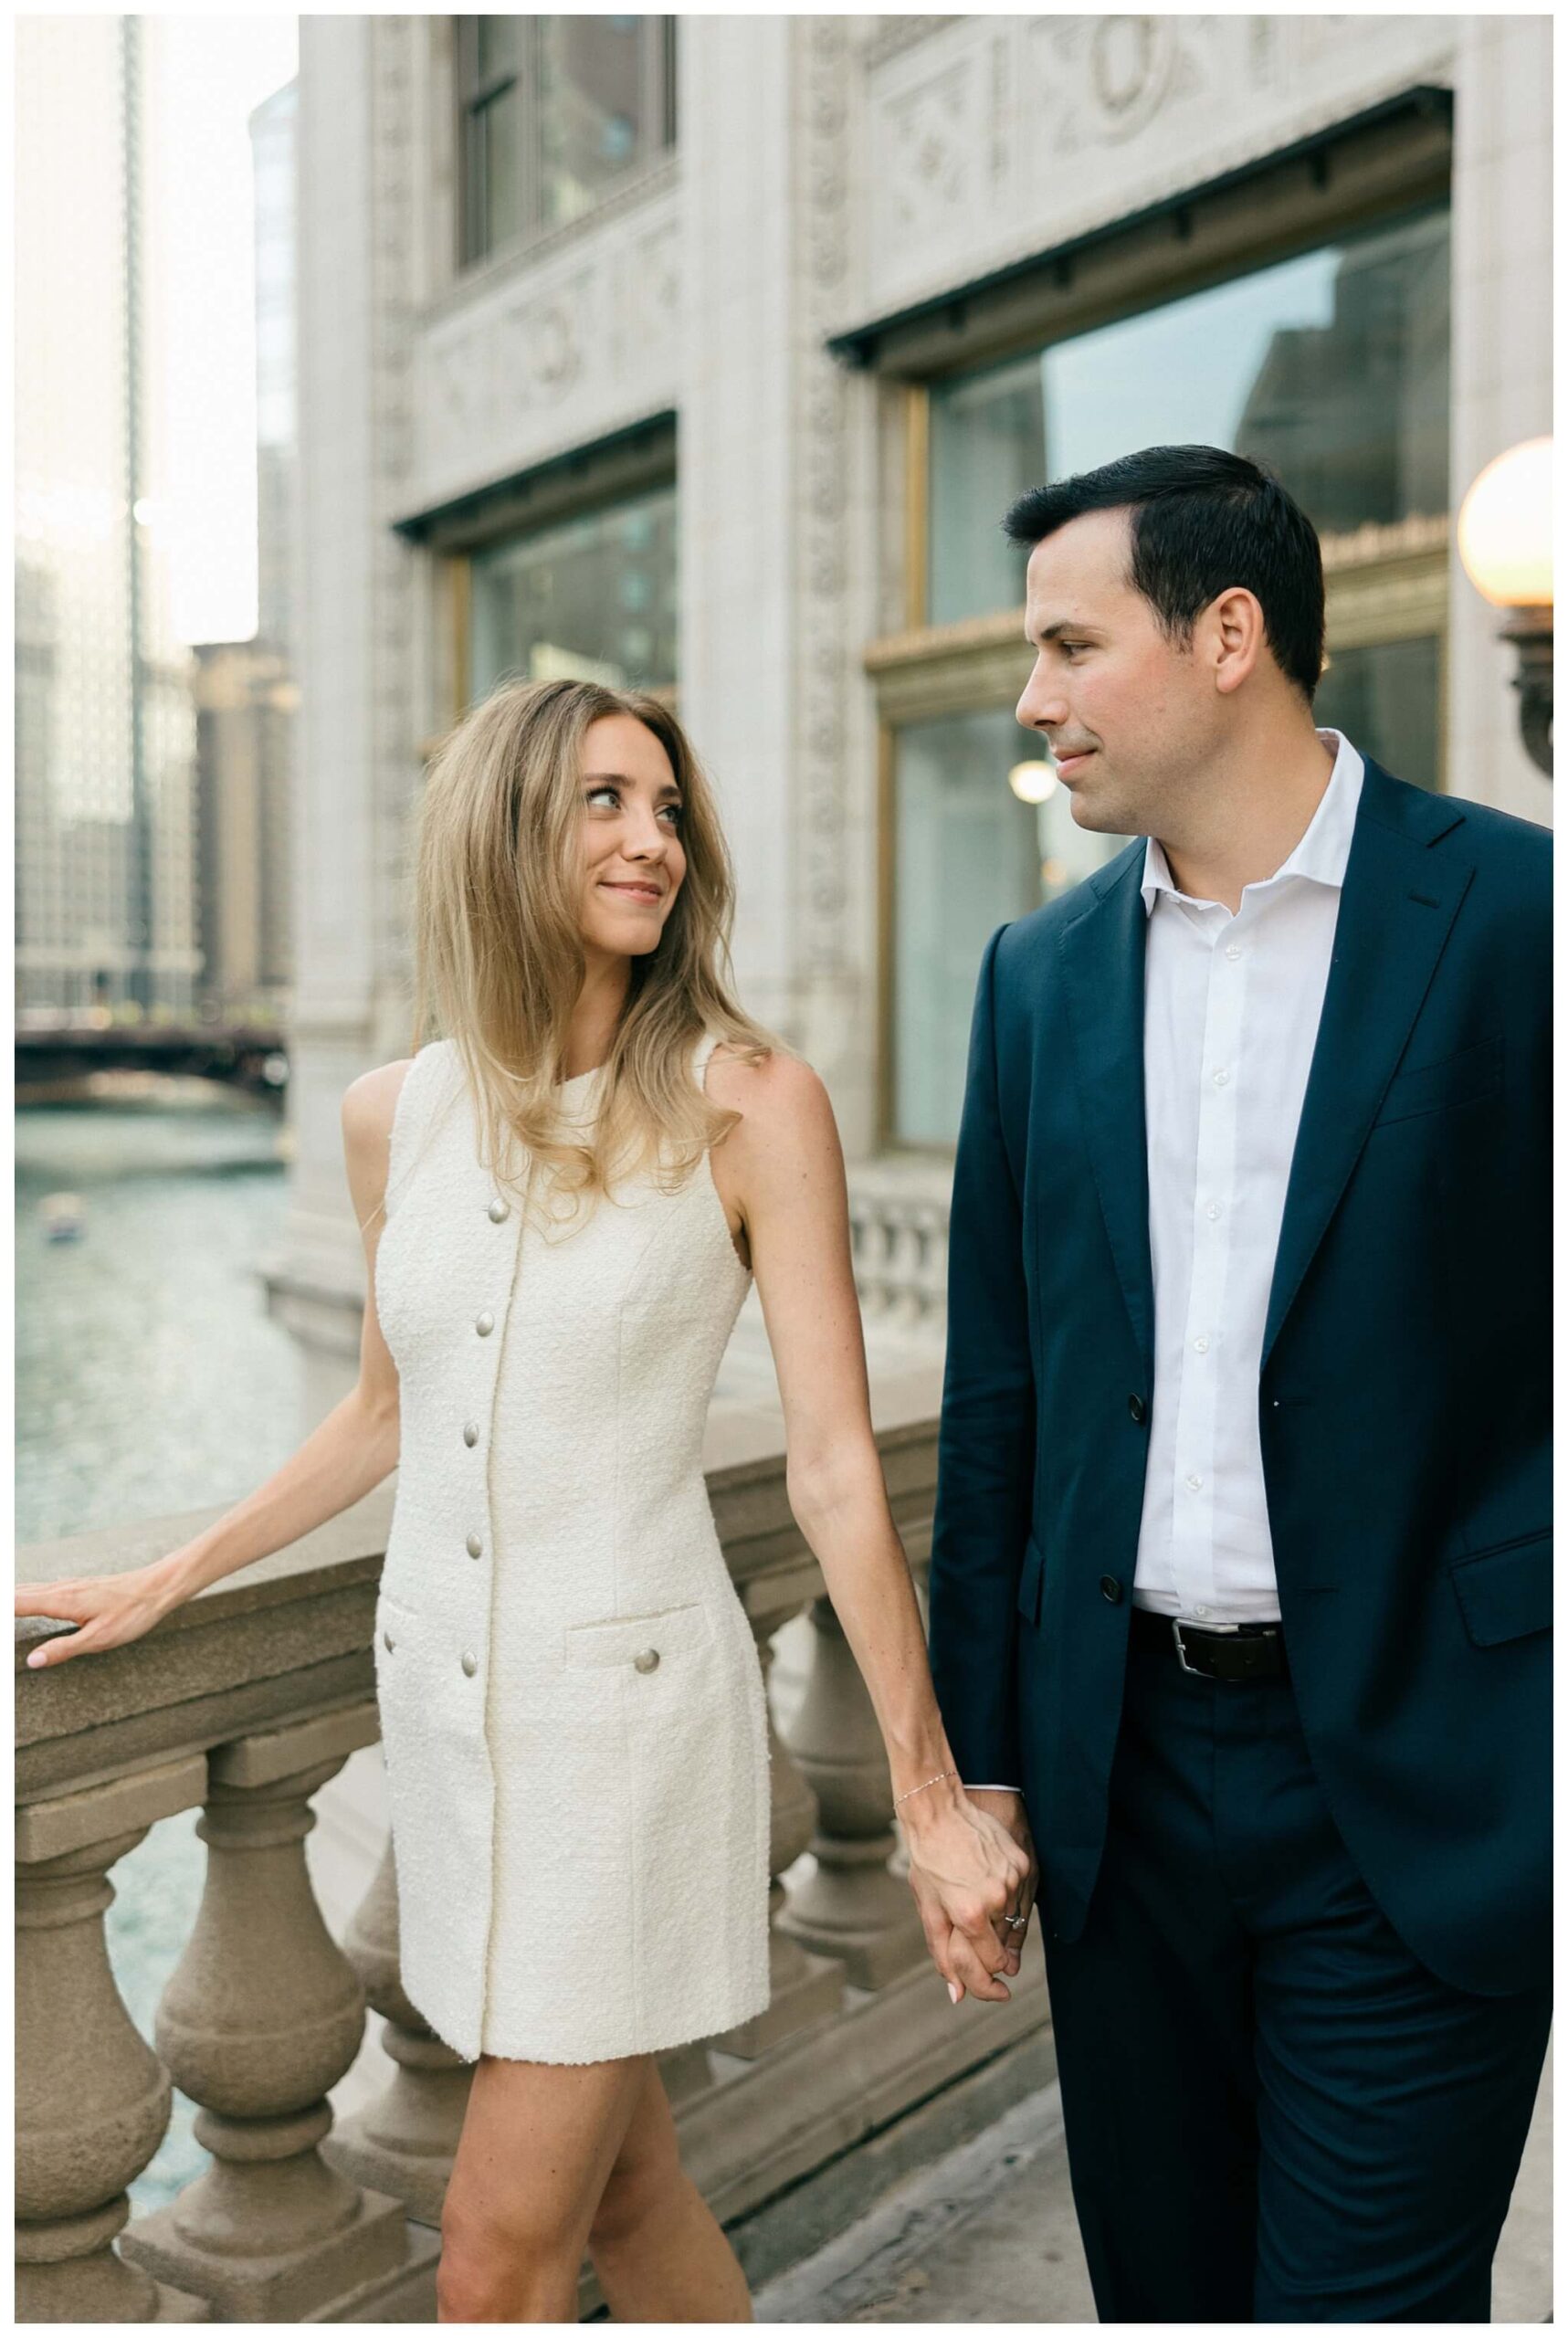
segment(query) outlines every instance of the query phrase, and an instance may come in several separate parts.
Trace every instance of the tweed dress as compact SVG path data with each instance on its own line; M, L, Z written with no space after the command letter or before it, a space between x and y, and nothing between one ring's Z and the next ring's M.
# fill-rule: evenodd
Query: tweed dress
M700 1463L705 1416L721 1360L748 1286L706 1156L679 1191L662 1194L649 1175L626 1182L564 1233L523 1211L479 1164L478 1121L455 1048L445 1039L420 1049L404 1079L392 1133L385 1219L376 1262L377 1312L400 1375L401 1451L395 1511L376 1611L375 1662L398 1890L402 1985L432 2030L458 2053L574 2064L653 2051L729 2029L767 2005L769 1784L764 1694L755 1645L715 1532ZM600 1081L595 1070L560 1090L562 1115L590 1122ZM700 1083L716 1037L707 1036L692 1057Z

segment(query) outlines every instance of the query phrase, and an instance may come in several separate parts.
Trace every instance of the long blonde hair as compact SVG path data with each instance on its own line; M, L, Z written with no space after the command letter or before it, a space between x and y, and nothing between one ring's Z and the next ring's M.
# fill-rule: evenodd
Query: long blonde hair
M735 886L710 782L677 719L657 698L584 680L559 680L503 684L469 711L443 742L430 767L419 818L416 865L416 1048L428 1021L452 1040L475 1102L484 1166L529 1204L529 1162L544 1170L550 1218L574 1216L580 1196L607 1195L621 1177L649 1167L667 1188L680 1185L739 1116L712 1105L690 1075L691 1050L703 1032L715 1031L752 1063L781 1047L734 999L729 950ZM687 869L655 951L631 960L630 989L601 1074L598 1116L575 1131L558 1118L568 1030L586 968L580 925L583 742L591 723L618 714L640 721L666 749L684 805L679 831Z

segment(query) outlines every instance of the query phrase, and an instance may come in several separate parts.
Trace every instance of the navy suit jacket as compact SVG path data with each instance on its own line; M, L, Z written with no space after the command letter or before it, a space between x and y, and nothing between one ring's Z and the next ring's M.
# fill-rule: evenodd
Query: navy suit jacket
M1454 1986L1500 1996L1550 1975L1551 1556L1551 835L1543 827L1395 781L1368 758L1279 1241L1257 1402L1280 1607L1301 1726L1335 1821L1375 1901L1418 1959ZM931 1582L931 1666L955 1761L967 1779L1021 1781L1039 1856L1043 1918L1066 1941L1082 1930L1100 1861L1122 1690L1154 1380L1142 1065L1146 929L1141 840L1070 893L994 934L981 965L952 1193L947 1351Z

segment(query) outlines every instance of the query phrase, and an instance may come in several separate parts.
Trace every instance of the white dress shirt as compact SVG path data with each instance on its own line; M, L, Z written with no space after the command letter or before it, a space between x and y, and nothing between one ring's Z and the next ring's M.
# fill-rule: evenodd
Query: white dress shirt
M1262 1468L1258 1406L1262 1342L1290 1166L1329 972L1340 900L1363 778L1363 758L1340 733L1318 732L1335 757L1326 791L1301 840L1271 878L1245 887L1237 911L1180 892L1158 841L1147 840L1142 890L1149 923L1145 975L1144 1069L1150 1237L1155 1313L1155 1373L1145 1489L1132 1594L1133 1605L1213 1623L1278 1620L1280 1616Z
M1325 793L1301 840L1271 878L1245 887L1237 911L1180 892L1158 841L1147 841L1142 890L1149 922L1145 987L1144 1067L1150 1237L1155 1315L1155 1371L1145 1489L1132 1595L1136 1606L1215 1622L1278 1620L1279 1611L1260 1449L1258 1386L1268 1306L1291 1162L1326 988L1342 890L1363 778L1363 758L1339 733L1318 732L1336 756Z

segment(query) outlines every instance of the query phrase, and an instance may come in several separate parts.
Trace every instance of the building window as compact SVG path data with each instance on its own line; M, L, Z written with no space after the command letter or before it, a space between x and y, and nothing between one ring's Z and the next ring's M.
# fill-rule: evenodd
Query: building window
M882 1134L893 1145L951 1146L957 1133L975 967L990 932L1080 881L1128 840L1079 829L1039 745L1017 729L1012 711L1032 664L1022 633L1026 555L1004 538L998 522L1012 499L1045 479L1087 470L1146 444L1204 442L1267 460L1315 521L1324 548L1329 661L1315 700L1315 718L1417 785L1441 785L1447 591L1449 209L1436 187L1419 202L1310 242L1298 228L1295 250L1168 297L1150 280L1141 305L1099 300L1087 278L1059 329L1016 353L905 379L906 518L903 599L908 630L870 645L865 662L877 694L883 738Z
M461 262L471 263L521 237L564 226L591 209L675 144L675 16L462 16L455 19L461 157Z
M665 487L547 526L511 534L474 552L469 562L468 700L474 702L504 679L546 679L565 677L601 680L612 686L671 690L677 679L677 559L675 489Z
M1447 511L1449 220L1446 204L1334 242L979 371L937 382L931 389L931 553L928 621L936 625L1022 603L1025 556L975 520L1044 479L1084 472L1144 445L1208 443L1249 455L1274 468L1325 538Z

